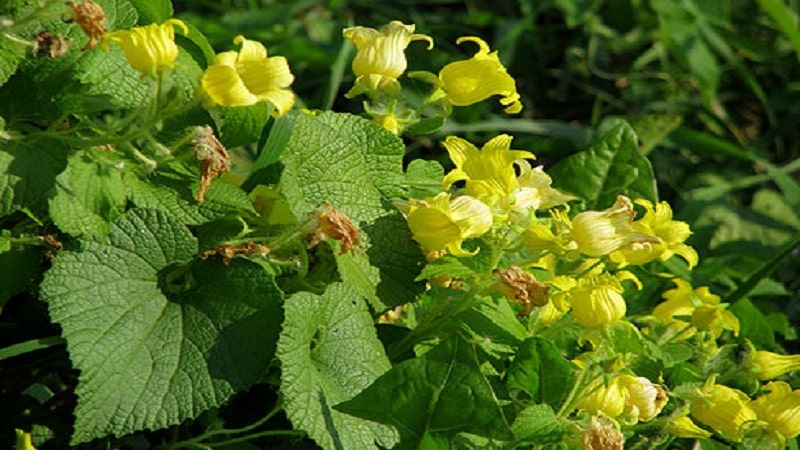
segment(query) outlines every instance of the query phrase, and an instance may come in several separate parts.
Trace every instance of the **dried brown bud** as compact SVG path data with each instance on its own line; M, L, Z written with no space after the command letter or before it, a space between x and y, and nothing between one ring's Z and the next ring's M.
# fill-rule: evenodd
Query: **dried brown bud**
M68 18L68 21L75 21L91 40L82 48L83 51L96 47L100 38L108 31L104 23L106 15L101 6L90 0L85 0L81 3L67 1L66 5L72 9L71 13Z
M548 293L549 287L539 282L529 273L515 265L511 265L508 269L497 269L493 272L500 278L496 288L507 298L513 302L519 303L523 305L523 310L518 314L524 318L529 315L534 306L544 306L548 301Z
M230 170L230 156L220 141L216 138L211 127L206 125L198 127L194 139L191 141L195 148L195 158L201 161L201 186L195 194L196 200L200 203L204 202L206 193L210 185L212 180L222 173Z
M62 36L53 34L48 31L42 31L36 38L36 54L49 54L50 57L55 59L66 54L69 49L69 45L65 39Z
M585 431L583 435L581 445L584 450L623 450L624 438L620 430L612 423L606 419L602 421L595 417L591 417L591 428Z
M204 260L218 253L222 257L224 264L228 264L233 260L236 255L257 255L264 256L270 253L270 249L263 245L251 242L249 243L237 246L227 245L222 245L201 253L200 258Z
M346 215L340 211L335 209L330 204L322 204L323 209L318 209L310 214L318 219L318 225L309 239L309 247L314 247L329 237L339 241L341 245L340 255L349 252L354 252L353 248L357 246L361 246L360 234L358 229Z

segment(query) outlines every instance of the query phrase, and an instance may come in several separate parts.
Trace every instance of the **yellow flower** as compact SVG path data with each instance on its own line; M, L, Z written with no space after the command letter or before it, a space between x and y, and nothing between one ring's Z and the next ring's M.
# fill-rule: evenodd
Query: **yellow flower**
M695 289L685 280L675 278L673 281L677 287L666 292L662 295L666 300L655 307L652 315L667 322L671 333L680 333L676 340L681 341L693 336L696 330L688 326L707 331L716 338L721 334L724 329L730 329L738 336L739 322L734 314L726 310L727 304L720 303L720 297L709 292L708 286ZM691 316L691 324L674 317L678 316Z
M754 410L759 420L766 422L769 428L779 433L784 437L788 439L792 439L800 434L800 390L792 390L788 383L779 381L769 383L763 388L770 392L758 398L750 403L751 408Z
M627 375L615 375L609 380L599 379L590 384L586 391L587 393L578 404L577 407L587 411L592 415L597 415L601 413L608 417L615 418L623 413L629 395L625 385Z
M407 62L404 51L412 41L423 40L428 42L428 50L432 49L434 44L432 38L423 34L415 34L415 25L406 25L399 21L393 21L377 30L372 28L358 26L344 29L342 35L356 46L357 53L352 63L352 69L357 78L353 88L345 95L349 98L365 92L384 90L395 95L399 90L397 79L404 73L407 67Z
M15 429L16 437L15 450L38 450L33 445L31 439L31 434L19 429Z
M166 67L171 67L180 52L174 41L174 27L178 27L184 34L188 34L189 30L185 23L177 19L169 19L161 24L152 24L142 27L135 27L129 30L120 30L102 35L101 48L107 52L109 48L109 42L113 42L119 45L125 53L127 59L132 67L143 74L151 75L162 70Z
M508 207L513 210L520 212L526 212L531 209L535 210L548 209L558 205L566 204L568 201L576 199L575 197L562 193L551 187L552 181L551 177L545 173L542 166L538 166L533 169L527 161L519 159L514 162L519 169L519 174L517 178L518 188L511 193L510 199Z
M446 250L457 256L468 256L474 254L466 251L462 248L462 244L465 239L481 236L491 228L492 222L492 215L489 207L478 200L468 196L461 196L453 199L446 193L441 193L436 196L423 201L411 200L406 216L409 228L412 233L413 239L420 243L425 253L429 254Z
M268 57L267 50L260 42L249 40L240 35L234 38L234 44L242 46L239 52L229 51L217 54L212 65L207 68L201 77L201 85L210 106L219 105L230 107L250 106L263 101L271 103L276 110L272 115L281 116L294 106L294 94L288 89L294 80L286 59L280 56Z
M622 318L626 312L626 302L621 294L624 290L620 280L605 272L601 276L581 278L577 286L569 291L569 295L572 305L573 314L577 322L584 327L593 328L606 326Z
M753 356L752 360L753 370L759 380L771 380L789 372L800 370L800 354L796 355L786 355L778 354L766 351L758 350Z
M749 424L758 419L756 413L750 406L750 398L741 391L722 385L705 385L700 391L698 397L691 402L691 414L700 422L711 427L724 437L735 442L740 442Z
M482 201L491 206L517 189L518 183L514 167L514 162L524 158L536 158L531 152L510 149L510 145L513 138L505 134L501 134L486 142L480 151L471 143L463 139L453 136L447 137L443 144L456 167L443 177L443 187L448 190L452 184L458 181L466 180L466 190L469 195Z
M593 257L598 257L606 255L626 245L636 242L657 242L659 238L634 231L632 225L635 213L632 202L627 197L620 195L611 207L602 211L587 211L577 214L572 220L572 230L570 234L571 239L576 243L579 251L584 254Z
M654 208L652 203L643 199L634 202L645 208L646 212L644 216L632 224L632 228L635 232L656 237L657 241L633 242L623 247L611 254L611 259L624 265L628 264L641 265L656 259L666 260L676 254L686 260L690 270L698 263L698 256L695 250L683 242L692 234L687 223L672 220L672 211L670 205L666 202L659 202Z
M671 418L665 422L665 429L670 435L681 438L698 439L707 439L711 437L711 433L699 427L687 416L682 416L684 417Z
M455 43L474 42L479 46L478 52L469 59L448 64L439 72L439 81L442 88L446 93L447 98L452 105L459 106L467 106L484 100L494 95L501 95L500 103L506 107L504 111L509 114L519 113L523 107L519 99L514 79L508 74L506 69L500 61L496 51L490 53L490 49L487 43L478 37L466 36L458 39Z
M665 390L661 385L652 383L648 378L627 376L625 380L625 386L628 392L628 400L625 406L625 413L629 420L633 423L640 421L646 422L651 420L659 414L666 404L669 399Z

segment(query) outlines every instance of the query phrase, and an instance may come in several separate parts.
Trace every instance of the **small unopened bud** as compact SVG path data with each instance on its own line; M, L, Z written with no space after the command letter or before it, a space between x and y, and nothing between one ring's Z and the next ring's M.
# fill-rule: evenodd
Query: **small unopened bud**
M347 215L328 204L322 204L322 208L312 212L311 215L318 219L318 224L310 238L308 246L312 248L329 237L339 241L341 245L339 255L353 251L354 247L361 246L361 242L359 230L353 223Z
M212 128L206 125L198 127L194 139L191 141L195 148L195 158L201 161L201 185L195 195L196 200L200 203L204 202L206 193L210 185L212 180L222 173L230 170L230 157L224 146L216 137L213 132Z
M50 57L54 59L63 56L69 49L69 45L65 39L62 36L53 34L48 31L42 31L36 38L36 54L49 54Z
M549 287L539 282L529 273L515 265L511 265L508 269L495 269L494 274L499 276L500 279L497 285L497 290L512 302L520 303L524 309L518 314L523 318L529 315L533 307L545 305L548 301L548 293Z
M601 420L594 416L591 419L591 428L585 431L582 437L581 447L586 450L623 450L624 438L620 430L609 420Z
M104 23L106 15L101 6L91 0L85 0L80 3L72 1L65 2L72 10L65 19L67 21L72 21L76 22L90 39L88 43L81 50L88 50L96 47L100 38L108 31Z

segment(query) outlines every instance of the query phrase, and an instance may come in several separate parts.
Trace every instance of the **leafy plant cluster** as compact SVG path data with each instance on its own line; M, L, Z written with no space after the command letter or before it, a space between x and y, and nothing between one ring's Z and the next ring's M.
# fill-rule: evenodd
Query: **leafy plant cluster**
M777 0L748 2L555 0L544 2L442 3L376 7L364 2L292 2L270 5L123 0L69 2L13 0L0 8L0 367L3 443L27 448L236 449L271 448L796 448L800 425L800 358L796 332L800 186L797 181L796 98L800 36L793 21L798 13Z

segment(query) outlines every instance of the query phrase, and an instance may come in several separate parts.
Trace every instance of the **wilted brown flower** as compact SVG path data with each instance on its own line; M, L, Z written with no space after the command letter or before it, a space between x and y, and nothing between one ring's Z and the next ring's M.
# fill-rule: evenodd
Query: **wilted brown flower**
M106 15L101 6L91 0L85 0L81 3L67 1L66 3L72 10L66 20L76 22L91 40L82 48L83 51L96 47L100 38L108 31L104 23Z
M195 195L196 200L200 203L204 202L206 193L210 185L212 180L222 173L230 170L230 156L220 141L216 138L211 127L206 125L197 128L195 136L192 142L195 147L195 158L201 161L201 185Z
M310 214L318 219L318 224L309 239L308 247L313 247L317 245L328 237L338 240L341 244L340 255L349 252L354 252L353 248L357 246L361 246L360 234L358 229L349 218L345 214L328 204L322 204L320 209L314 211Z
M36 38L36 54L48 54L52 58L57 58L66 54L69 49L69 45L65 39L62 36L53 34L48 31L42 31Z
M586 450L623 450L624 438L620 430L613 425L609 420L600 420L594 416L591 419L591 428L585 431L582 437L581 447Z
M207 250L200 254L200 258L204 260L218 253L222 258L225 265L228 265L234 258L238 254L247 256L256 254L262 256L269 254L271 249L263 245L251 242L246 244L236 246L228 245L222 245L209 250Z
M494 274L499 276L500 280L497 284L498 291L511 301L522 304L524 309L518 314L522 317L527 317L535 306L544 306L548 301L548 293L549 287L539 282L529 273L515 265L511 265L508 269L495 269Z

